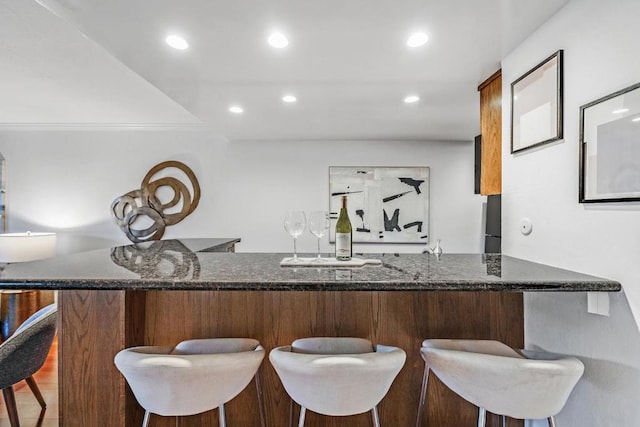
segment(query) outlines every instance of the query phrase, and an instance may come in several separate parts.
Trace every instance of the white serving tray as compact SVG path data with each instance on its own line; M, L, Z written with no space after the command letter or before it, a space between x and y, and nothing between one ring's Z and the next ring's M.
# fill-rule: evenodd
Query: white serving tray
M344 261L338 260L334 257L326 258L321 258L323 262L318 262L317 257L304 258L299 256L295 262L292 257L284 257L280 263L280 266L285 267L361 267L367 265L381 265L382 261L378 259L371 259L353 258L348 261Z

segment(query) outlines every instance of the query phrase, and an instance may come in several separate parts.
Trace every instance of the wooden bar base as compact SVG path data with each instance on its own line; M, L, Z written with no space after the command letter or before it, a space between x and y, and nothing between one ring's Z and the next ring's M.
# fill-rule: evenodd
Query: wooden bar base
M8 290L0 293L0 339L3 341L13 334L18 327L30 316L41 308L54 302L54 291L48 290L24 290L20 291Z
M136 345L173 345L184 339L216 337L249 337L258 339L268 352L274 347L291 343L296 338L315 336L352 336L368 338L373 342L401 347L407 352L407 362L379 407L381 423L387 426L414 426L416 419L423 367L419 349L422 341L427 338L498 339L513 347L522 347L524 342L522 294L505 292L398 292L376 291L367 292L187 291L69 291L60 292L61 331L60 336L60 401L61 425L65 427L108 426L140 426L143 413L113 363L113 358L120 349ZM476 426L477 409L454 394L432 376L429 383L427 412L423 418L423 426ZM266 357L260 370L268 426L281 427L289 424L290 400ZM224 405L229 426L259 426L260 420L255 384L251 383L236 399ZM369 413L351 417L326 417L307 411L307 427L331 426L368 427L371 422ZM217 410L179 420L181 427L217 427ZM150 426L155 427L176 426L173 418L152 416ZM501 426L498 417L489 416L487 426ZM521 421L509 420L509 427L523 426Z

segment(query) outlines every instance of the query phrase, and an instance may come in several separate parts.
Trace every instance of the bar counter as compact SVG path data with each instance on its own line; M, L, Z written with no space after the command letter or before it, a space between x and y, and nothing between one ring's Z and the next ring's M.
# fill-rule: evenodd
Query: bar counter
M66 427L107 426L140 426L143 414L113 363L113 356L123 348L138 345L173 345L184 339L212 337L250 337L258 339L267 351L304 336L359 336L376 343L402 347L407 353L407 362L379 407L382 426L415 426L423 364L419 351L421 341L428 338L498 339L515 348L524 346L522 292L527 291L620 291L618 282L559 269L506 256L445 254L438 259L431 255L366 255L383 261L381 265L356 268L306 267L279 267L279 261L290 254L230 253L239 239L183 239L117 247L6 267L0 279L0 289L58 289L60 317L59 340L59 385L60 425ZM428 407L423 426L475 426L476 409L443 386L434 378L429 385ZM266 412L266 426L278 427L289 425L290 402L267 358L260 368ZM229 426L260 426L255 386L251 385L225 407ZM353 417L323 417L308 412L306 426L370 426L368 413ZM180 427L212 427L218 424L216 411L180 419ZM152 417L151 427L166 427L176 425L172 417ZM500 426L498 418L489 417L488 426ZM509 420L508 426L523 426L521 421Z
M153 242L149 245L132 245L94 251L25 264L14 264L7 266L0 280L0 287L6 289L163 290L250 290L273 291L568 291L620 291L620 283L507 256L492 254L445 254L437 257L425 254L401 254L357 255L361 257L381 259L382 265L369 265L357 268L340 268L324 267L320 264L312 267L280 267L279 262L291 254L277 253L234 253L226 250L240 239L185 239Z

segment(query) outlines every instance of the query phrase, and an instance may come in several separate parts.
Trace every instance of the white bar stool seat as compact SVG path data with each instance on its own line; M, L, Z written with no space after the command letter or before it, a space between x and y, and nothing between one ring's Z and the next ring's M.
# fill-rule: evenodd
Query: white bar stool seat
M406 353L400 348L381 345L373 346L369 340L357 338L306 338L296 340L289 346L278 347L271 351L269 358L290 397L301 406L298 426L303 427L306 409L323 415L334 416L346 416L359 414L371 411L374 425L379 426L377 406L387 393L395 378L405 363Z
M421 426L421 418L425 403L429 370L433 371L446 386L466 400L479 407L478 427L484 427L487 412L519 419L547 419L550 426L555 427L554 416L561 411L574 387L584 372L584 364L574 357L550 353L521 350L515 350L498 341L482 340L457 340L433 339L422 342L421 354L425 362L425 368L417 422L417 426Z
M148 426L150 414L165 416L188 416L219 408L219 423L221 427L226 425L224 410L224 404L234 398L256 377L261 418L263 418L260 384L257 372L265 353L257 340L240 338L216 338L183 341L174 347L140 346L122 350L115 357L114 361L116 366L126 379L138 402L146 411L142 427ZM265 419L260 419L263 426Z

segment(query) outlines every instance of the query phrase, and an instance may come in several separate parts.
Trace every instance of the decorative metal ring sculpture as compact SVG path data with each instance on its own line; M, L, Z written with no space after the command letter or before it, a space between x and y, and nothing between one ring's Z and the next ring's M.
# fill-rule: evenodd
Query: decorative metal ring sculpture
M154 240L161 240L167 226L177 224L194 211L198 205L200 198L200 187L193 171L183 163L176 161L166 161L155 166L147 173L142 182L140 189L133 190L115 199L111 205L111 212L115 222L132 242L137 243ZM151 180L157 173L168 168L176 168L183 172L189 180L194 193L191 195L188 187L175 177L165 177L155 180ZM165 187L170 189L173 193L172 199L164 203L158 198L158 190ZM152 223L148 227L141 229L135 229L132 225L142 217L147 217ZM181 204L180 211L171 213L165 211Z

